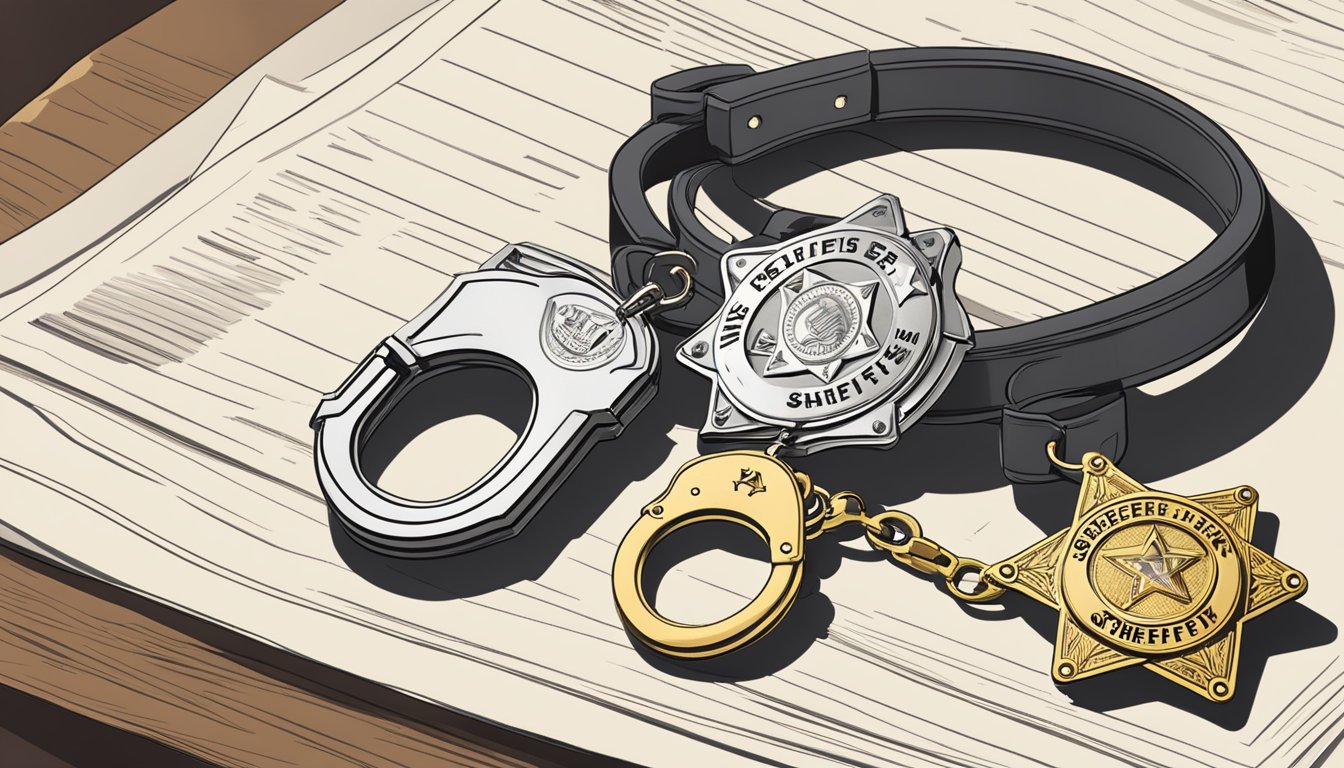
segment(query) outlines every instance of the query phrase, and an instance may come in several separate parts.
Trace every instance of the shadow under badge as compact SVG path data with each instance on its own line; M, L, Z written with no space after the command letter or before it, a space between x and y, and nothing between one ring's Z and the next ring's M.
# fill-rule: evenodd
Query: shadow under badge
M1076 705L1098 712L1112 711L1151 701L1158 701L1189 712L1228 730L1239 730L1248 722L1268 658L1275 655L1294 652L1335 642L1339 632L1332 622L1299 602L1291 602L1277 609L1271 622L1250 622L1244 627L1237 671L1238 694L1228 702L1217 702L1181 691L1142 669L1121 669L1110 674L1079 681L1061 688ZM992 615L975 605L961 604L967 612L981 619L1022 619L1045 640L1053 640L1057 634L1058 612L1038 602L1015 601ZM1259 549L1272 554L1275 550L1280 521L1276 515L1262 511L1257 515L1252 544Z

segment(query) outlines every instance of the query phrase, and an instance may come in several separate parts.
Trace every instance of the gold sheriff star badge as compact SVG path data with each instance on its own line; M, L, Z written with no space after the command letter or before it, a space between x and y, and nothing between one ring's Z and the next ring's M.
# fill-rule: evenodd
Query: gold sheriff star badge
M1149 489L1123 473L1107 457L1089 452L1080 466L1060 464L1084 475L1072 526L985 570L993 581L1060 610L1052 673L1058 683L1070 682L1139 664L1216 702L1228 701L1234 694L1242 625L1246 621L1306 592L1306 576L1250 543L1258 504L1258 493L1246 486L1187 498Z

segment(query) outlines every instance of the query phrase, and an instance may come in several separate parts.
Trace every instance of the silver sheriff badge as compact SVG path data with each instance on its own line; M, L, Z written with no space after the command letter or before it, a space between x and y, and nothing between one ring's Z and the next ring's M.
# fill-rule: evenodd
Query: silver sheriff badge
M953 288L962 255L954 232L945 228L908 233L898 199L884 194L837 223L767 248L744 248L727 252L722 261L724 284L729 294L721 310L679 347L678 359L713 380L710 410L701 435L707 439L771 440L788 430L794 452L806 453L838 445L889 445L928 409L945 388L972 342L972 328Z

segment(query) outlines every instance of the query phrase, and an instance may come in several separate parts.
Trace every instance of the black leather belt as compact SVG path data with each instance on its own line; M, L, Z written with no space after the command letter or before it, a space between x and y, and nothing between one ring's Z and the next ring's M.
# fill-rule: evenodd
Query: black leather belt
M651 88L652 118L615 155L610 173L612 273L616 290L627 297L671 265L655 253L682 249L697 261L696 296L682 306L659 315L655 323L674 333L687 334L708 319L724 298L717 261L728 248L777 242L837 220L830 216L778 208L759 200L785 185L825 168L891 151L948 147L992 147L1063 157L1114 172L1161 193L1197 214L1219 234L1190 261L1144 285L1086 307L1020 325L979 332L956 377L924 420L935 422L1000 421L1003 468L1011 480L1034 483L1055 477L1041 446L1055 439L1071 461L1090 449L1120 458L1126 443L1125 390L1182 368L1231 338L1249 322L1264 300L1274 271L1273 236L1267 195L1257 171L1230 136L1204 115L1166 93L1130 78L1077 61L1026 51L977 48L919 48L850 53L759 73L744 65L715 65L686 70L658 79ZM694 202L700 189L755 236L731 245L709 232L695 217ZM654 214L645 192L669 180L669 228ZM1162 233L1135 231L1134 236L1160 238Z

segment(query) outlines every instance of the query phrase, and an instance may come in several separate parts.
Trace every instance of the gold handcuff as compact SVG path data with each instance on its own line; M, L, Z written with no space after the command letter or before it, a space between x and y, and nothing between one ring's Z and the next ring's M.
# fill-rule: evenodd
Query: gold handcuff
M1187 498L1146 488L1098 452L1087 453L1078 465L1058 459L1053 441L1045 448L1055 466L1081 474L1082 481L1072 525L995 564L960 557L925 536L917 519L896 509L870 514L860 496L851 492L828 493L775 455L778 445L764 451L732 451L695 458L681 467L665 492L645 508L618 548L612 572L616 606L632 636L660 653L685 660L718 656L752 643L780 624L797 597L804 563L805 542L846 525L861 525L870 545L918 572L940 576L951 595L968 602L992 601L1011 589L1057 609L1060 617L1051 672L1055 681L1065 683L1140 664L1216 702L1233 696L1242 623L1306 592L1306 576L1250 543L1259 497L1248 485ZM705 626L675 622L659 614L643 592L643 572L650 553L667 536L690 525L713 520L743 525L765 541L770 554L771 573L760 593L734 615Z

